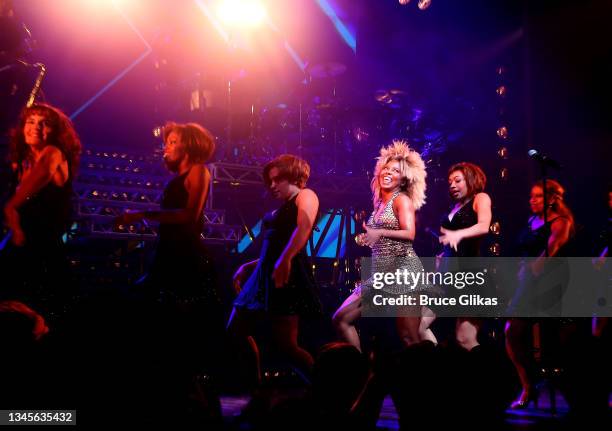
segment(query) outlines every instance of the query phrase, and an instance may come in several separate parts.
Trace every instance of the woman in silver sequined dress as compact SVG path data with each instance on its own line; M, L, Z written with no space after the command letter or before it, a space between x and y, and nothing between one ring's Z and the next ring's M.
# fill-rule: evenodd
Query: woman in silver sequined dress
M394 272L399 268L406 268L410 271L418 272L422 270L422 265L411 245L415 235L415 212L425 203L426 175L425 164L418 153L410 149L406 143L401 141L394 141L392 145L382 148L375 167L371 187L373 194L373 212L364 228L366 232L357 237L361 244L372 247L372 272ZM361 349L359 336L354 324L361 316L365 290L373 288L371 278L359 287L346 299L333 316L334 326L342 339ZM429 327L435 317L430 310L421 310L418 305L419 310L403 310L408 312L397 318L397 330L402 342L407 345L426 340L437 342ZM381 288L386 295L401 295L409 292L407 286L397 285L391 285Z

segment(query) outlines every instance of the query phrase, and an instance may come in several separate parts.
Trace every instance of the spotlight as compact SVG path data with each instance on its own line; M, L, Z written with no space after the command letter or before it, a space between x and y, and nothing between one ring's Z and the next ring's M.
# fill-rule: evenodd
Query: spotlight
M495 235L500 235L500 224L497 220L496 222L492 223L490 227L490 231Z
M503 84L496 89L496 93L501 97L505 97L507 90L505 86Z
M419 0L418 4L418 8L421 10L424 10L430 7L431 5L431 0Z
M256 27L262 23L266 15L266 11L261 1L253 0L224 0L217 6L217 15L222 22L226 24L238 27Z
M501 248L500 244L496 243L495 243L491 245L489 249L490 253L495 256L499 256L501 252Z
M496 70L497 74L499 75L503 75L505 72L505 68L503 66L499 66Z
M153 136L157 138L161 137L162 133L162 127L160 126L156 127L152 130L152 132Z
M399 3L402 5L406 5L411 1L409 0L399 0Z
M498 128L496 134L497 132L498 137L499 137L502 139L507 139L509 134L508 132L508 128L506 126L502 126Z
M506 168L502 168L500 171L500 178L503 180L507 180L509 176L509 170Z

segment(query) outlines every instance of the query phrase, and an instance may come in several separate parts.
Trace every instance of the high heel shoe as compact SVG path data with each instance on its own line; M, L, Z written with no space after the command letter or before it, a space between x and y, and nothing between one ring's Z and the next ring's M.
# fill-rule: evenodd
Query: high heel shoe
M512 402L509 409L515 410L519 410L526 409L532 401L535 402L537 401L539 393L538 389L536 387L532 387L528 389L523 389L518 399Z

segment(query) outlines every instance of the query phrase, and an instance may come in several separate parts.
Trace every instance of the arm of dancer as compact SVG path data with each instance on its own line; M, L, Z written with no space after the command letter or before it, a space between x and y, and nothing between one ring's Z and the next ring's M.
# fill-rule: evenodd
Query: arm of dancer
M7 202L7 206L18 208L25 203L28 199L39 191L50 182L64 160L63 155L59 149L52 145L47 145L41 152L40 156L29 173L22 180L17 188L13 197Z
M288 282L291 268L291 260L305 245L308 239L311 234L319 207L319 203L317 195L311 189L302 189L299 193L296 199L297 211L297 225L289 241L277 261L272 276L276 287L281 287Z
M548 245L549 257L553 257L556 256L562 246L569 240L571 229L571 223L566 217L558 217L551 225L551 233L548 239ZM542 271L546 260L545 251L543 251L539 257L531 264L531 270L534 275L539 275Z
M440 243L451 246L455 250L457 250L457 246L463 239L481 236L488 233L492 218L491 205L491 198L485 193L479 193L474 197L473 208L477 215L478 222L469 228L457 230L449 230L441 227L440 230L443 234L439 239Z
M116 220L115 224L127 224L137 222L143 219L160 222L166 224L183 224L196 221L201 213L207 198L210 182L210 173L205 165L195 165L191 169L185 180L185 187L188 193L188 202L186 208L173 210L169 209L161 210L132 212L126 213L121 216Z
M11 199L6 204L4 210L6 224L13 232L13 242L19 245L25 241L21 228L18 210L29 198L37 193L51 181L65 159L63 155L59 149L52 145L47 145L41 152L40 156L29 173L22 180Z

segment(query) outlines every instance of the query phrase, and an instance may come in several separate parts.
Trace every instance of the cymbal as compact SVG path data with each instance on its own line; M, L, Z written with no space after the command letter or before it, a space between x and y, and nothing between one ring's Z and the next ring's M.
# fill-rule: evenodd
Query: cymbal
M376 91L374 95L375 100L381 104L387 106L393 107L395 108L400 106L404 101L407 94L405 91L397 89L390 89L388 90L382 89Z
M335 77L341 75L345 72L347 68L344 64L337 62L325 62L327 63L322 63L311 65L306 69L308 73L311 77L320 79L325 78Z

